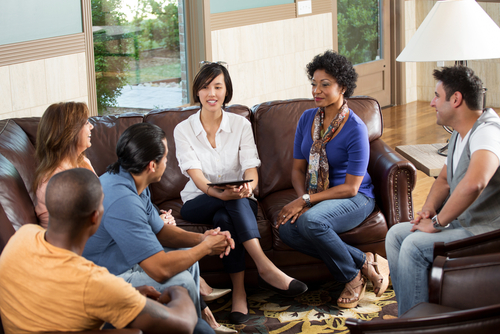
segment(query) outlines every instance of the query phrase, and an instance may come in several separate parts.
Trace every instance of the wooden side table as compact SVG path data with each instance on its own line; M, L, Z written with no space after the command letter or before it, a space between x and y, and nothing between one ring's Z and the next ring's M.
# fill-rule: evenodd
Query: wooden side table
M443 147L446 143L439 143L437 144L431 144L409 145L397 146L395 150L399 153L404 157L414 164L417 169L422 171L428 175L433 177L437 177L442 169L446 161L446 157L442 156L437 153L437 150Z

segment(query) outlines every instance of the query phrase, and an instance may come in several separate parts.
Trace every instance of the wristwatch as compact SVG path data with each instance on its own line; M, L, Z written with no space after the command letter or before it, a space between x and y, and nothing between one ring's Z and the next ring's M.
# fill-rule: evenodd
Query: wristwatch
M302 197L302 198L305 202L307 207L312 207L312 204L310 200L310 195L308 194L304 194Z
M450 224L445 225L447 226L442 226L439 222L436 214L431 220L433 224L433 227L438 230L443 230L449 227Z

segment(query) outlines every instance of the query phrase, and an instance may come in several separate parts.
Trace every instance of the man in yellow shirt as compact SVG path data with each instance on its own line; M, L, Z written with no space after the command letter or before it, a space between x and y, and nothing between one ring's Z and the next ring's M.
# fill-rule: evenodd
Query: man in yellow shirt
M103 212L103 192L98 178L91 172L85 169L73 169L59 173L52 177L47 187L46 202L49 214L49 224L46 232L41 226L29 224L21 227L9 241L0 257L0 311L5 333L24 333L50 331L77 331L99 329L105 321L118 328L130 327L141 329L144 333L176 332L191 333L197 321L197 315L193 303L185 288L177 286L169 288L161 294L153 289L144 287L140 290L159 301L147 298L125 281L109 273L107 269L98 266L81 256L86 242L95 232L99 226Z

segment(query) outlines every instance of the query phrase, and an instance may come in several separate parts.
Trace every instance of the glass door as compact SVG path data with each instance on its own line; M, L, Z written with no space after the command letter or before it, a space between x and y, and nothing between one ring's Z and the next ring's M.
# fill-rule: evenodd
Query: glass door
M337 0L338 51L353 63L359 76L355 95L367 95L376 98L382 106L391 105L390 70L390 35L389 0Z

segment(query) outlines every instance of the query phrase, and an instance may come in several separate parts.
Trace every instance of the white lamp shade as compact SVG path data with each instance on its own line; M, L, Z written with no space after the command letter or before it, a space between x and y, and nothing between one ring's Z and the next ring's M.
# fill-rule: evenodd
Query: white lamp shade
M443 0L436 3L407 45L396 60L400 62L452 61L500 58L500 28L475 0Z

